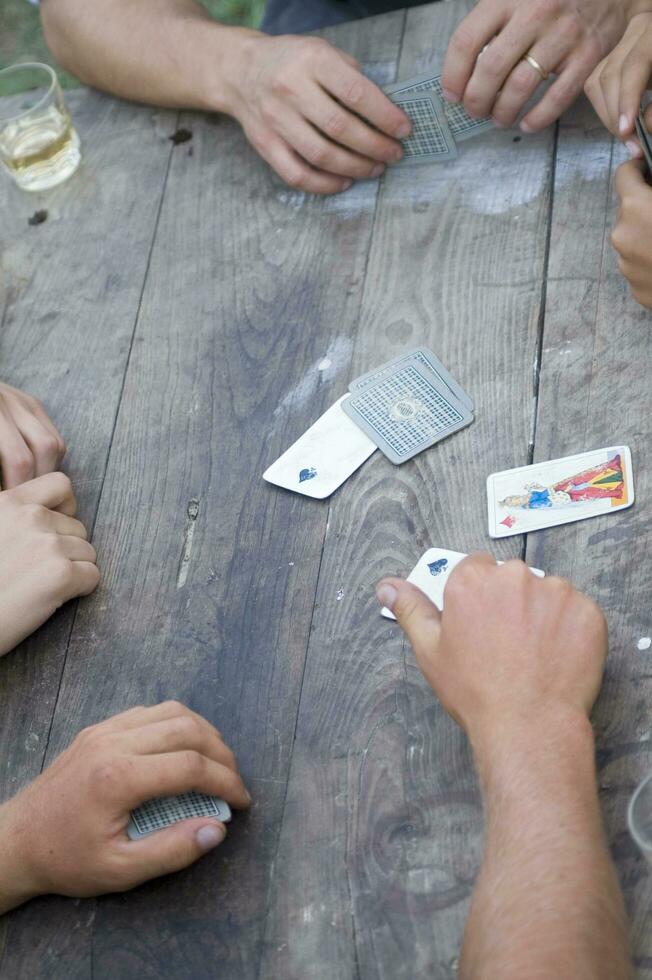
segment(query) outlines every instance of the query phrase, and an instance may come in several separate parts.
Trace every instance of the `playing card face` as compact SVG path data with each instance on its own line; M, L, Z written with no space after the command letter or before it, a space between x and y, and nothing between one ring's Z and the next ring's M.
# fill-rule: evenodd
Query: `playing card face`
M384 91L394 100L398 97L417 93L432 92L437 96L455 142L459 142L472 137L488 129L493 128L494 124L490 117L474 118L468 114L461 103L450 103L444 99L441 78L440 74L426 73L414 78L385 87Z
M442 162L456 158L458 154L455 142L438 98L434 93L424 93L416 95L407 95L393 96L392 100L405 112L412 122L412 133L402 141L404 157L393 166L402 166L420 163Z
M286 489L318 499L323 499L329 496L368 459L377 448L375 444L343 411L342 405L351 396L345 395L327 410L282 456L266 470L263 477L266 481Z
M643 111L642 109L638 117L635 122L636 130L639 140L646 162L649 174L652 174L652 144L645 125Z
M495 539L577 521L627 508L634 503L634 489L630 449L625 446L616 446L492 474L487 479L488 514L489 534Z
M151 799L131 812L131 819L127 829L128 837L133 840L139 839L171 825L181 820L197 817L212 817L224 823L231 819L231 812L227 803L218 798L193 791L177 796Z
M406 580L422 590L441 612L444 607L444 590L451 572L467 555L463 553L434 548L430 548L421 558ZM396 620L392 612L385 607L381 611L385 618ZM545 573L541 570L532 568L532 573L539 577L545 577Z
M413 363L419 364L434 372L443 384L447 386L455 397L473 413L474 405L472 400L438 359L430 350L424 347L419 347L395 358L357 378L349 385L349 389L353 394L363 390L390 374L397 367Z
M469 424L473 421L473 415L430 370L412 362L396 368L343 403L343 409L393 463L400 464L425 449Z

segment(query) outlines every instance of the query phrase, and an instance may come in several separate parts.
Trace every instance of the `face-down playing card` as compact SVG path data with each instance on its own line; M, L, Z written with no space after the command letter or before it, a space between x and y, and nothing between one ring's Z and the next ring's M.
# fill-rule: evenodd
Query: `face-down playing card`
M458 155L456 144L438 98L432 93L425 92L420 94L394 96L393 101L406 113L412 124L412 133L402 141L403 157L395 166L409 165L420 163L443 162L455 159Z
M266 481L295 492L318 499L323 499L329 496L368 459L377 448L375 443L344 413L342 406L350 396L345 395L335 403L277 460L266 471L263 476Z
M182 820L198 817L211 817L223 823L228 822L231 818L231 810L226 802L216 797L192 791L172 797L155 798L146 802L131 812L131 819L126 832L131 840L136 840L142 838Z
M447 386L455 397L472 412L474 411L474 403L468 394L458 383L432 351L425 347L418 347L393 359L378 367L360 376L350 383L349 390L353 393L357 393L365 389L393 372L395 368L413 363L419 364L434 373L443 384Z
M648 134L646 124L645 126L644 111L642 107L641 110L635 122L636 131L644 156L647 166L649 174L652 174L652 142Z
M390 373L342 403L343 409L393 463L399 464L473 422L473 415L432 372L415 363L397 367Z
M423 591L439 610L443 612L444 604L444 591L452 570L468 555L462 553L434 548L425 552L406 580L413 584ZM383 617L395 620L395 616L386 607L381 610ZM545 573L539 569L531 568L532 573L538 577L545 577Z
M627 508L634 503L634 489L630 448L623 446L615 446L491 474L487 480L488 524L490 537L499 538L577 521Z
M427 92L435 95L438 100L455 142L459 142L473 137L489 129L494 128L493 120L489 117L474 118L468 114L462 103L450 103L444 99L441 75L437 73L428 72L410 79L399 82L384 88L385 93L394 101L402 97Z

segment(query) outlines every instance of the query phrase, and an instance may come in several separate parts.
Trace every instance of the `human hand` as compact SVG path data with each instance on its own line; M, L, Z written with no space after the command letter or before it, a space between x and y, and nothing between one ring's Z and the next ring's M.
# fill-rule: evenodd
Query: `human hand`
M47 415L43 406L37 399L6 384L0 382L0 489L9 489L34 478L58 469L65 455L66 445L56 428Z
M96 588L99 580L95 549L86 539L87 534L83 524L74 518L76 504L70 481L64 474L58 472L44 475L17 487L0 493L0 655L5 654L41 625L65 602L75 597L88 594Z
M560 711L588 714L599 691L607 648L607 632L604 617L597 605L558 577L537 578L521 561L510 561L499 567L489 555L475 555L462 561L453 571L444 591L445 607L442 615L419 589L399 579L384 579L377 588L378 600L392 610L411 643L419 667L448 712L464 727L475 745L511 723L533 725L543 718L555 718Z
M600 62L585 84L585 91L601 120L610 132L624 141L633 158L642 156L642 152L635 135L635 122L643 95L652 76L652 13L642 13L632 18L621 40L606 58ZM652 111L646 114L646 124L652 123Z
M180 794L192 790L223 798L234 807L246 808L251 802L238 771L234 755L211 724L181 704L171 701L151 707L137 707L84 730L47 770L0 809L0 911L4 911L34 895L51 893L81 897L126 890L154 877L182 869L222 841L226 833L224 825L206 816L185 820L137 841L129 840L126 832L131 810L152 798Z
M357 62L322 39L296 36L272 37L256 33L247 38L229 110L239 121L253 146L288 185L311 193L330 194L345 190L357 179L379 177L387 162L399 160L403 155L399 140L409 134L411 125L404 113L373 83L363 75Z
M620 39L635 5L643 4L645 0L487 0L480 0L452 35L445 59L442 81L446 96L452 101L462 101L469 114L480 117L491 114L498 126L511 125L544 78L538 70L524 59L529 55L540 65L544 73L554 73L558 76L539 101L521 121L521 129L527 132L539 131L557 119L579 95L588 76L598 63Z
M641 305L652 309L652 188L647 184L643 175L645 164L641 161L631 160L621 165L616 172L615 189L620 201L618 216L611 237L611 241L619 256L619 269L629 284L632 295Z

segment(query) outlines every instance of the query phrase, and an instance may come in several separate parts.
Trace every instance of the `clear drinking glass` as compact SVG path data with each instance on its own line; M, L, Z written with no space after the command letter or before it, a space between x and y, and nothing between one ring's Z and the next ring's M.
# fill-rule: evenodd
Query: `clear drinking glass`
M23 92L22 97L0 99L0 161L21 189L31 191L39 191L56 186L74 173L81 159L79 138L72 124L56 74L50 66L37 63L26 63L13 66L0 71L0 92L6 83L15 91Z
M628 823L631 835L641 850L648 862L652 864L652 772L640 784L631 798L628 810Z

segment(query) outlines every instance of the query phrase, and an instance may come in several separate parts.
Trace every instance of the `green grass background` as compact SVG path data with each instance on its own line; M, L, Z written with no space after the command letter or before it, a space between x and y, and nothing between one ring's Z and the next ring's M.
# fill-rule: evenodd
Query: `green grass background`
M33 6L25 0L0 0L0 69L18 62L33 61L45 62L56 67L62 84L68 88L78 84L76 79L59 68L48 52L41 29L38 8ZM200 0L214 17L226 23L257 26L262 16L265 0ZM16 91L0 80L0 95ZM91 4L93 0L86 0Z

